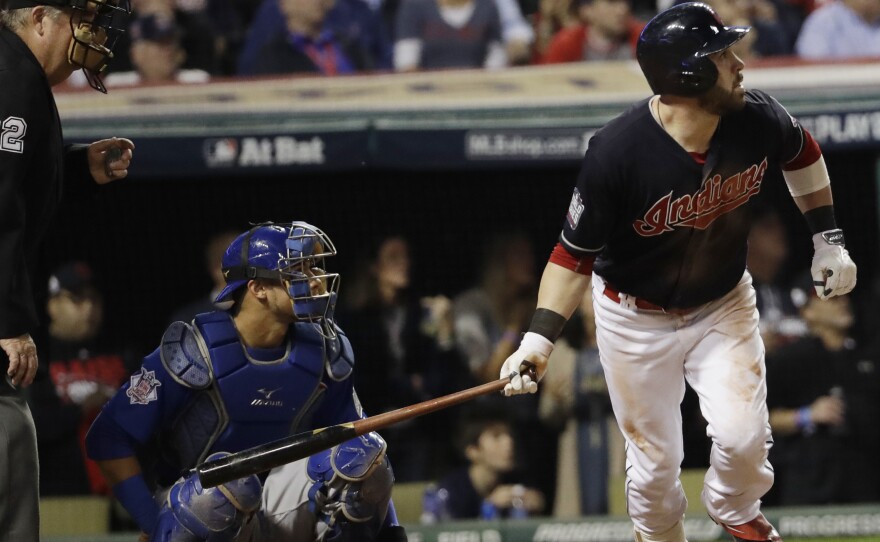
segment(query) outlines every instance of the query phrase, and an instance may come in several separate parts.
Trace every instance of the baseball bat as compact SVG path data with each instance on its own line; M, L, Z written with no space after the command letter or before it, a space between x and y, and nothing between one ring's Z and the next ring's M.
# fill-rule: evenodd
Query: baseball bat
M501 391L511 379L503 378L497 380L395 410L358 420L300 433L196 465L195 470L203 487L212 487L302 459L361 435L384 428L397 423L450 407L483 395ZM524 361L526 368L523 372L536 381L534 364Z

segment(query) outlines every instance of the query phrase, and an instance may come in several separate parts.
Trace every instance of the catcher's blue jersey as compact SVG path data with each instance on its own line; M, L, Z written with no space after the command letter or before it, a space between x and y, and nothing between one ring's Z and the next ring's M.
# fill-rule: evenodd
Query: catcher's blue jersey
M291 326L287 344L278 349L265 350L246 348L240 341L230 318L224 311L197 316L192 327L175 322L175 333L166 333L162 346L146 357L141 367L106 405L96 423L116 423L138 444L157 443L161 459L156 474L159 484L171 483L184 471L193 467L212 452L235 452L285 437L292 433L354 420L364 416L354 392L350 372L331 370L343 358L349 369L353 364L353 355L347 339L341 331L334 341L325 340L310 323ZM115 452L109 449L92 455L97 459L111 459Z

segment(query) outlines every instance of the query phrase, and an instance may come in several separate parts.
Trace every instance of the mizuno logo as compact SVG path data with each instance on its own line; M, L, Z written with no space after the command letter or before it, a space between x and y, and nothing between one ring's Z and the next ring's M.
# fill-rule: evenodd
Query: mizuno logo
M253 399L250 403L251 406L274 407L283 407L283 400L271 399L273 394L282 389L281 387L273 389L267 389L263 388L256 390L264 397Z
M263 388L256 390L260 393L264 395L265 399L271 399L271 396L276 392L282 388L271 389L273 390L267 390Z

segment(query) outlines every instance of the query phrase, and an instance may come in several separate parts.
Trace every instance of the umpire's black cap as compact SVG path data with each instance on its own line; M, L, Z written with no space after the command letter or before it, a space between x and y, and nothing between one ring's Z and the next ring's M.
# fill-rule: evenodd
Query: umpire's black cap
M5 0L5 9L16 9L33 7L41 5L46 5L60 8L71 7L71 0Z

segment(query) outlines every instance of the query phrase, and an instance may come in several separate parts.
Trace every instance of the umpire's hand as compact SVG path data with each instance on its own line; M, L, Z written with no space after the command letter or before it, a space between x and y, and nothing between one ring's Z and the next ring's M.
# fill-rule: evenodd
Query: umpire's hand
M128 139L116 137L97 141L89 145L87 152L88 164L91 175L98 184L105 184L126 177L128 173L128 168L133 157L134 143Z
M7 371L7 379L14 386L22 386L26 387L32 383L36 373L38 365L38 360L36 347L34 342L29 334L25 334L18 337L6 339L0 339L0 346L6 354L9 360L9 367Z

